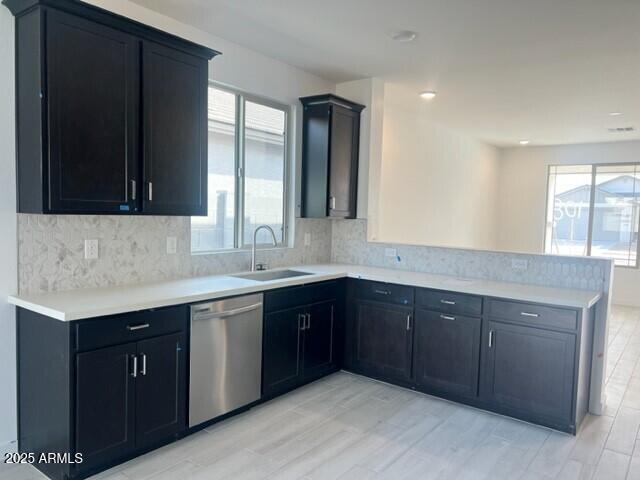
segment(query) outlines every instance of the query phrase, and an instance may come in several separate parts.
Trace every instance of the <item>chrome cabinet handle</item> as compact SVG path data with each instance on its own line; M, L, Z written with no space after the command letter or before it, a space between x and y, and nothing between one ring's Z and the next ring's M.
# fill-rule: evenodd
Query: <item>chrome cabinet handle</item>
M442 314L441 313L440 318L446 320L455 321L456 319L456 317L455 316L451 316Z
M456 305L456 302L454 301L442 299L441 298L440 303L448 305Z
M329 208L333 210L335 210L336 206L336 198L332 196L330 196L329 199Z
M148 200L151 201L153 200L153 186L152 182L148 182Z
M307 313L306 315L305 313L306 319L306 330L312 329L311 328L311 314Z
M136 378L137 377L138 365L138 360L137 356L134 355L130 356L130 357L132 361L132 370L130 374L133 378Z
M132 200L136 200L136 180L132 179L130 180L131 186L131 198Z
M374 292L375 293L383 295L390 295L392 291L386 290L375 289Z
M146 354L143 353L139 356L141 356L141 362L142 364L140 373L142 374L140 375L146 376L147 372L147 359Z
M306 328L306 318L305 314L299 314L298 317L298 321L299 329L300 331L304 331Z
M406 324L406 329L408 332L411 328L411 319L412 315L410 314L407 315Z
M130 331L134 331L144 329L149 328L150 324L146 323L145 324L131 325L127 325L126 329Z
M491 348L493 347L493 340L494 332L495 331L491 330L489 332L489 338L488 347Z
M526 312L521 312L521 316L537 318L539 317L539 314Z

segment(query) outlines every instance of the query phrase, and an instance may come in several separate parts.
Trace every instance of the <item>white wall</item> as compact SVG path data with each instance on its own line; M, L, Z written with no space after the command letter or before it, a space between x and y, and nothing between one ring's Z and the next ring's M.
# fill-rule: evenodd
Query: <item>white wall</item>
M548 166L558 164L580 164L601 163L640 162L640 141L619 142L545 147L508 148L500 151L500 201L498 250L538 253L544 252L544 242L547 176ZM640 270L616 267L613 288L613 303L627 305L640 306Z
M376 236L373 240L384 242L477 249L495 249L497 239L495 230L498 170L498 150L493 147L440 126L429 117L429 103L422 100L414 93L409 94L401 88L387 83L384 93L384 115L381 170L378 190L379 212ZM372 182L370 188L377 188Z
M0 6L0 65L4 66L0 71L0 254L0 453L14 447L8 443L16 439L16 420L15 411L16 407L15 348L15 316L14 309L4 301L5 297L17 290L17 251L15 177L15 145L14 68L8 68L14 66L14 27L13 18L8 9Z

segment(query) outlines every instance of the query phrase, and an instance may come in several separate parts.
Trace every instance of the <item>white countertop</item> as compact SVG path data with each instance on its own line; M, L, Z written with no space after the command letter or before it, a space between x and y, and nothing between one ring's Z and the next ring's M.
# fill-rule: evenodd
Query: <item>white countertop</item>
M289 269L313 273L303 276L263 282L238 278L228 275L219 275L123 286L81 289L40 294L9 296L8 303L63 321L70 321L160 307L190 303L302 284L346 277L371 280L523 301L578 308L589 308L601 298L601 293L597 292L471 279L461 279L455 277L364 266L340 264L290 266Z

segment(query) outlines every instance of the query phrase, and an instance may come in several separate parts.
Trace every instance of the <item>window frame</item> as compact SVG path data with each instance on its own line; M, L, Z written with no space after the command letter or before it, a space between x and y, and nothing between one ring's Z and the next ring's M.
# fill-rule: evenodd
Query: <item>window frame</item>
M194 251L191 246L191 255L238 252L251 249L251 243L244 243L245 183L245 167L246 163L245 152L245 106L247 101L282 111L284 115L284 143L283 174L282 239L274 246L270 243L256 243L257 246L276 248L286 248L290 246L290 231L289 227L292 204L290 197L292 172L291 158L292 160L292 109L290 105L244 91L219 82L209 80L208 89L213 88L235 95L234 166L234 236L233 247L223 247L211 250Z
M574 166L579 167L591 167L591 177L588 226L586 244L587 251L586 255L580 255L586 257L592 257L593 225L595 213L595 206L596 182L598 167L621 167L632 166L640 172L640 162L615 162L607 163L600 162L596 163L577 164L571 163L549 164L547 168L546 198L545 205L543 251L546 254L551 254L547 252L547 245L548 235L552 233L548 227L548 222L550 195L550 186L552 171L553 168ZM640 269L640 241L638 241L635 265L621 265L615 264L615 259L608 257L597 257L613 260L615 268L633 269L636 270ZM640 218L637 226L640 231Z

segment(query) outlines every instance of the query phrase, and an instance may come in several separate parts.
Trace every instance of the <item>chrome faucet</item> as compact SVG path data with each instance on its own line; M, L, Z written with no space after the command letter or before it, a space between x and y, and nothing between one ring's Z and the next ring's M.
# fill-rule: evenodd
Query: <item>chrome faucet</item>
M262 229L268 230L271 234L273 241L273 246L277 246L277 241L276 236L274 230L270 226L266 225L260 225L255 228L253 236L252 250L251 263L251 271L256 271L256 243L257 233Z

